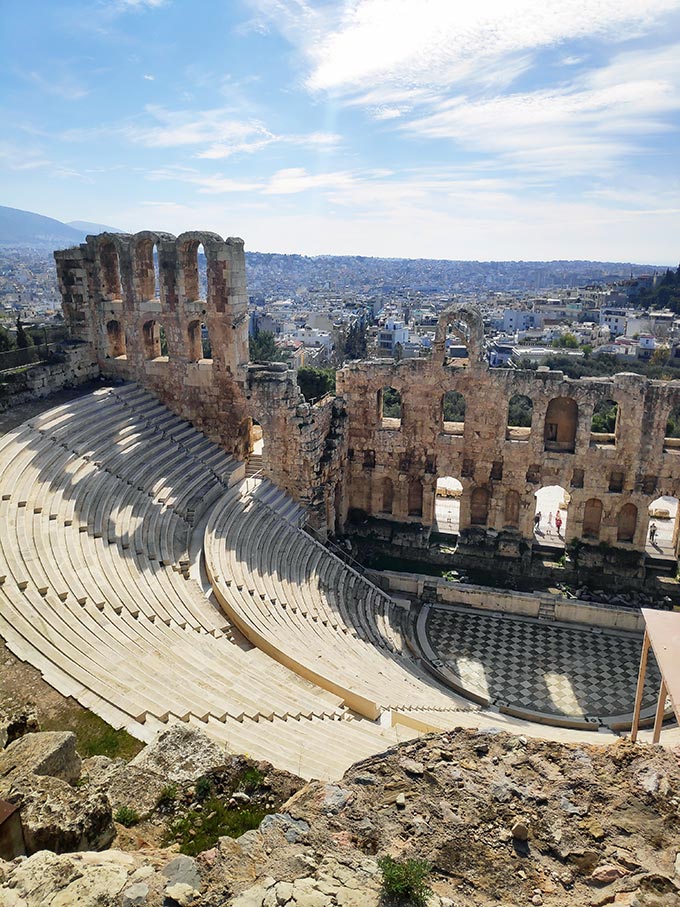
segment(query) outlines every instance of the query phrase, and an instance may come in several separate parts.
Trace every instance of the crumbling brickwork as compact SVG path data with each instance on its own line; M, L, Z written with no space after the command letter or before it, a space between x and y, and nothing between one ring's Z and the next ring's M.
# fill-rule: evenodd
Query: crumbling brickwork
M643 552L648 530L648 504L660 495L680 496L680 450L663 440L669 412L680 402L680 382L650 380L635 374L620 374L610 378L567 379L561 372L489 369L481 355L482 325L478 312L459 308L442 315L431 359L395 361L387 360L352 362L338 373L337 391L344 399L348 416L347 443L349 460L346 481L348 506L389 521L432 527L437 477L450 476L461 481L460 526L462 542L469 533L502 534L532 543L536 492L541 486L561 485L570 495L567 537L581 539L585 526L590 540ZM616 431L610 435L591 434L592 413L599 402L611 400L619 404ZM528 396L533 409L530 429L508 427L508 405L514 395ZM464 423L445 423L442 402L446 392L459 392L465 400ZM451 331L467 343L470 357L465 363L445 359L445 341L452 321L458 322ZM385 388L393 388L401 397L401 419L383 417L381 403Z

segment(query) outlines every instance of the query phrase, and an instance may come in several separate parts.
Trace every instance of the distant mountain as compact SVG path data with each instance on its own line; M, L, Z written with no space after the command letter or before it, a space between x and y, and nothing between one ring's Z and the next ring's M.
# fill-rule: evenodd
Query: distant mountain
M82 221L74 221L68 224L55 219L31 212L0 205L0 245L55 249L77 245L85 241L86 235L104 232L123 232L115 228L99 224Z
M84 231L85 235L90 234L95 235L103 232L116 233L123 233L124 231L118 228L91 222L77 220L68 222L67 225L80 231Z
M83 232L55 219L23 210L0 206L0 244L14 246L26 246L55 248L78 244L84 240Z

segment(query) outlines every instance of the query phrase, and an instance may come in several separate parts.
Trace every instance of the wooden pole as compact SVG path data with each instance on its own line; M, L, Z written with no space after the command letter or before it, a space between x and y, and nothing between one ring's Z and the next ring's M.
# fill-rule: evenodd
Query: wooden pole
M646 628L645 630L643 644L640 661L638 678L632 724L631 729L631 741L635 742L638 734L641 706L643 696L644 682L646 673L648 654L650 645L650 641Z
M664 708L667 691L665 682L662 678L659 690L653 733L653 743L658 743L660 738L661 728L664 715Z

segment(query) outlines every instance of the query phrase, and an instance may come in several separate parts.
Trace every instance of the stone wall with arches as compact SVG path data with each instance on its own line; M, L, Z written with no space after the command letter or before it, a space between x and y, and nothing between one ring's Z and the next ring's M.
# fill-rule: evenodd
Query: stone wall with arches
M164 403L238 456L246 456L250 442L250 420L244 389L248 363L247 298L243 241L207 232L186 232L177 237L167 233L145 231L135 234L102 234L90 237L79 247L54 253L65 316L72 338L90 344L103 375L134 380L153 391ZM199 280L198 247L203 249L207 275L204 288ZM204 335L209 337L210 358L204 358Z
M440 476L456 476L463 485L460 501L460 535L463 543L467 533L479 537L480 531L532 543L537 489L545 485L563 486L569 496L567 542L575 539L644 553L649 523L648 506L658 495L680 495L680 446L675 438L664 438L667 421L680 401L680 382L651 380L635 374L620 374L610 378L569 379L560 372L488 368L479 353L481 321L468 306L443 313L431 360L379 360L350 363L337 376L337 394L343 398L348 416L345 487L348 507L385 520L430 530L434 522L436 482ZM383 419L373 403L384 387L395 389L402 402L401 422ZM445 338L452 323L458 339L465 338L471 352L467 361L448 360L444 353ZM454 424L444 420L442 401L460 394L464 401L464 418ZM593 432L593 415L606 405L616 404L611 432ZM422 517L414 513L412 483L422 484ZM384 507L384 488L390 480L391 508ZM511 416L520 405L522 417Z

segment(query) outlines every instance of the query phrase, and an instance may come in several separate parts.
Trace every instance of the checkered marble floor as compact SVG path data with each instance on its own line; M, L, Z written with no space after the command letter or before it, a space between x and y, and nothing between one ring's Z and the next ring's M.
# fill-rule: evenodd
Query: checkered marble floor
M494 705L508 705L563 717L605 717L632 713L642 639L628 634L618 634L512 616L434 605L429 612L425 629L428 644L436 656L456 677L464 689L488 698ZM642 709L655 706L660 680L658 670L650 652Z

